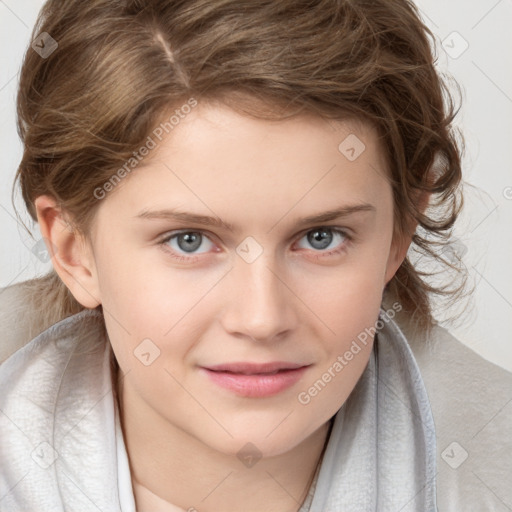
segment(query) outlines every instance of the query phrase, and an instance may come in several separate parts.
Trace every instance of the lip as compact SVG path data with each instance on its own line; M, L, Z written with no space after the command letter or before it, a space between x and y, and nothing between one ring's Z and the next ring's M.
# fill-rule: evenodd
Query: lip
M304 365L286 362L273 362L260 364L244 362L237 362L205 367L200 367L200 370L207 375L212 382L241 396L259 398L275 395L289 388L298 382L305 371L310 365Z
M271 373L282 370L297 369L307 365L290 362L277 361L273 362L262 363L242 362L234 362L205 367L207 369L214 371L229 372L233 373L253 375L254 374Z

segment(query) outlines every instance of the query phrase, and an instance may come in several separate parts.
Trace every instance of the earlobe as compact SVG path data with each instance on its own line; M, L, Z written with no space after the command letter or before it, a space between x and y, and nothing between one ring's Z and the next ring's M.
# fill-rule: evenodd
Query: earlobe
M41 233L44 239L52 260L53 267L64 283L78 302L87 308L94 308L101 304L97 275L93 254L91 248L82 235L72 228L54 199L49 196L40 196L34 201Z

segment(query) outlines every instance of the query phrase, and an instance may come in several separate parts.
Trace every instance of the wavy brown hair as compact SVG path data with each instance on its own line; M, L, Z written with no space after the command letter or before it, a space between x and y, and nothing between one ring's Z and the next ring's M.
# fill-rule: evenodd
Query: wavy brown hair
M450 243L451 229L462 207L461 180L462 137L451 126L457 110L444 77L436 70L435 39L412 2L405 0L169 0L48 0L40 12L31 39L46 31L59 46L45 59L30 47L24 56L17 99L18 131L25 148L16 176L29 214L37 222L34 200L43 193L54 197L68 215L74 228L86 236L100 201L94 195L144 143L155 128L174 111L193 100L225 105L242 114L261 119L279 120L307 113L329 120L360 119L376 128L387 160L394 199L395 237L408 232L411 219L418 223L412 243L415 249L462 275L456 261L443 257L443 247ZM463 287L429 285L430 272L422 271L407 257L384 291L383 300L398 300L417 326L428 331L433 324L432 296L436 294L455 300ZM83 309L53 271L32 281L32 299L40 314L42 328ZM431 192L429 207L421 212L417 194Z

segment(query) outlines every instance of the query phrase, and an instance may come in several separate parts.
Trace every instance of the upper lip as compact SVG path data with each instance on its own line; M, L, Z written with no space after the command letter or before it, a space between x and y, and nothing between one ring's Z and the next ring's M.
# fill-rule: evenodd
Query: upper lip
M307 365L297 363L276 361L276 362L261 363L243 362L226 363L212 366L204 367L209 370L221 372L229 372L243 374L260 374L271 373L282 370L287 370L300 368Z

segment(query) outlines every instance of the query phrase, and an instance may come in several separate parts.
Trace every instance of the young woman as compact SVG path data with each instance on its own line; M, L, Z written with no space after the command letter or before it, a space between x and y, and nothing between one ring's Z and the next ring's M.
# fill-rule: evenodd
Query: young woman
M456 273L458 267L442 258L439 248L450 242L450 231L460 211L460 148L450 126L455 112L446 88L435 69L429 32L408 0L357 1L99 0L88 2L49 0L40 14L21 72L17 114L25 151L17 175L29 213L38 222L54 266L52 274L3 292L11 307L6 330L12 330L15 299L26 303L18 349L1 364L0 510L287 512L465 510L466 499L487 507L490 497L466 492L476 476L491 489L494 484L467 462L470 441L462 438L466 420L442 429L450 415L447 356L460 363L453 382L468 384L464 365L474 364L472 379L479 385L490 370L496 384L511 383L510 374L478 358L435 325L430 296L449 291L435 288L406 256L412 245ZM491 408L476 416L473 438L507 396L472 395L472 399ZM482 442L497 449L499 425L492 422ZM457 401L471 390L457 387ZM457 299L464 287L460 285L449 292ZM505 460L496 459L492 466L500 472Z

